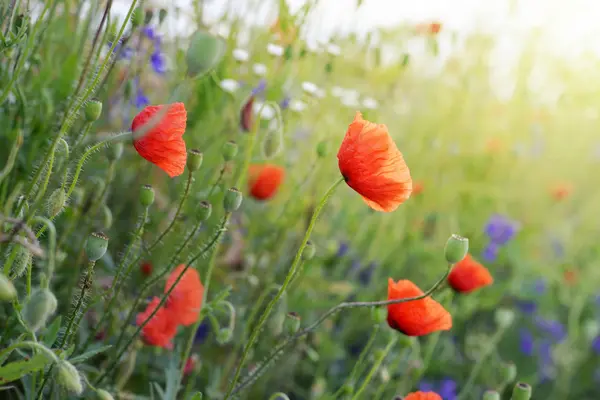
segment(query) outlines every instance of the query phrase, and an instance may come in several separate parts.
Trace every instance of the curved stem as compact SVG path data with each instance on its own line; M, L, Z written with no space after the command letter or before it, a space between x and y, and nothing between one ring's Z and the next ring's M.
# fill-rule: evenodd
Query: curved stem
M55 265L56 238L56 231L55 226L51 220L44 217L38 216L33 219L36 221L43 224L49 232L49 244L48 255L47 272L47 276L43 283L43 288L48 288L54 273Z
M370 382L373 376L377 371L385 358L393 346L398 340L398 335L393 336L384 350L379 356L373 365L358 391L354 395L351 400L358 400Z
M15 343L0 352L0 359L14 350L18 348L31 348L39 350L44 353L50 356L50 358L56 362L60 361L57 355L49 349L43 345L37 342L27 341Z
M253 331L245 347L235 373L224 398L226 400L230 398L241 373L241 371L252 347L257 339L260 332L275 305L279 300L289 285L296 272L304 250L321 211L337 187L345 179L341 178L335 182L325 194L319 203L314 212L301 244L297 252L283 284L278 292L265 309Z
M20 148L23 143L23 131L19 129L17 132L17 136L10 151L8 158L4 167L0 173L0 184L12 170L18 152Z

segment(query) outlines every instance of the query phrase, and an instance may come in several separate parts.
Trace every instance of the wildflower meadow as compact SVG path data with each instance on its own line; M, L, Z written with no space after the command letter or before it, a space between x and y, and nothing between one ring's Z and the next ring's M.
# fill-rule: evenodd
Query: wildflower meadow
M590 53L566 60L543 50L536 30L520 32L522 47L509 74L498 83L492 50L498 38L482 30L458 37L441 19L374 29L368 35L336 34L316 43L307 39L318 3L337 0L310 0L292 8L286 1L246 0L249 9L268 7L269 23L255 24L229 6L217 20L206 18L204 0L189 1L185 8L147 0L114 0L1 0L0 5L0 399L87 399L452 400L600 400L600 276L596 213L598 202L600 57Z

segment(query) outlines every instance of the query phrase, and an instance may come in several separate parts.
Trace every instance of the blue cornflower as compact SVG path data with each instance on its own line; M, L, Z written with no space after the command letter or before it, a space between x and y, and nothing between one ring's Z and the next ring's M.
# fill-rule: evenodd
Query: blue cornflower
M423 392L426 392L435 391L435 387L433 383L429 381L423 380L418 384L418 389Z
M263 93L265 90L267 85L267 81L265 79L261 79L256 87L252 89L251 95L253 96L257 96L259 94Z
M487 262L492 262L496 260L498 256L499 251L499 247L496 243L490 242L484 249L482 253L482 259Z
M195 335L194 342L198 344L204 342L204 341L207 337L209 334L211 329L210 325L207 321L203 321L200 325L197 330Z
M504 216L497 214L493 214L490 218L487 223L484 230L486 234L490 239L490 241L497 245L504 245L513 238L517 231L518 226L517 223L509 219Z
M437 391L440 396L445 400L457 400L457 383L453 380L449 378L441 380L439 387Z
M546 291L546 286L547 288L546 281L542 278L538 279L537 279L534 284L534 289L536 293L541 295L542 294Z
M289 108L290 102L291 102L291 98L288 96L286 96L281 100L280 104L279 104L281 109L284 110L288 108Z
M146 27L142 28L142 32L143 32L145 36L151 40L155 40L157 37L155 30L152 27L148 26L144 26Z
M160 51L161 50L157 48L151 55L150 58L150 62L153 69L157 74L163 74L166 72L166 68L164 56Z
M559 342L565 339L567 335L565 327L558 321L552 320L547 320L540 317L535 317L535 323L538 328L548 335L550 335L555 342Z
M537 304L535 301L527 300L517 300L517 305L520 310L526 314L534 314L537 310Z
M352 260L350 267L348 270L348 275L354 276L360 269L361 267L361 262L360 260L355 258L355 259Z
M520 338L519 343L520 351L524 354L528 356L533 355L534 349L534 338L532 334L529 330L525 329L521 329L519 335Z
M136 96L134 100L134 104L137 109L141 109L149 105L151 103L150 102L149 98L145 95L141 89L138 89Z
M368 266L364 268L359 272L358 277L359 282L365 286L367 286L371 283L372 276L377 266L377 262L371 262Z
M349 249L349 246L347 242L340 242L336 256L336 257L341 258L339 257L344 257L347 253Z
M600 336L597 336L592 342L592 347L593 351L597 354L600 354Z

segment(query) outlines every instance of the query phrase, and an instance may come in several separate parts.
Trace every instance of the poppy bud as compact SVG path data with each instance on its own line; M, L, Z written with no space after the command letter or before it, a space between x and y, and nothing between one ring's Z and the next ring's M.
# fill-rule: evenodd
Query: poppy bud
M232 334L232 330L229 328L221 328L217 334L217 342L222 345L228 343L231 339L233 335Z
M0 301L10 301L16 298L17 294L15 287L12 283L4 274L0 273Z
M283 138L282 133L277 120L273 120L274 124L270 124L269 129L264 138L262 142L262 151L264 159L270 159L278 155L281 151L283 147Z
M76 368L72 364L65 360L61 360L58 364L58 368L57 379L58 383L70 392L80 395L83 391L83 388L79 374Z
M12 267L12 275L15 277L19 277L28 269L31 264L33 260L33 256L30 250L23 246L17 244L16 246L18 246L16 255L15 260Z
M37 331L41 328L45 326L48 319L56 310L57 306L57 300L53 293L46 289L37 289L32 294L23 309L22 314L23 319L33 332Z
M149 185L143 185L140 194L140 202L144 207L148 207L152 205L154 201L155 195L153 188Z
M379 324L383 323L386 319L387 315L387 310L384 308L378 307L375 307L371 308L371 315L373 320L375 324Z
M240 113L240 125L242 130L246 132L250 132L253 128L254 124L254 116L253 112L254 108L254 96L250 96L246 102L243 106Z
M98 398L98 400L114 400L114 398L110 393L105 390L101 389L96 390L96 394Z
M134 28L136 28L142 24L144 17L143 11L141 7L137 7L133 12L131 16L131 23Z
M144 24L147 25L151 22L154 15L154 13L152 9L147 9L146 11L145 9L144 20Z
M187 159L187 166L189 170L193 172L198 170L201 167L203 159L203 153L196 149L191 149L188 153L189 155Z
M500 400L501 398L498 392L491 390L489 390L485 392L484 391L483 400Z
M65 205L66 201L66 192L61 188L57 188L49 197L47 203L47 211L49 218L53 218L59 214L63 209Z
M445 257L448 263L455 264L459 262L464 259L468 252L469 246L469 241L468 239L452 233L445 246Z
M91 100L86 103L84 111L85 117L87 122L93 122L99 119L101 115L103 106L101 102L96 100Z
M513 390L511 400L528 400L531 398L532 392L531 386L525 383L521 382L520 382L515 385L515 386Z
M113 218L112 213L109 207L105 204L104 204L102 208L102 217L103 227L106 231L107 230L111 227L113 222Z
M125 83L124 88L124 96L126 99L130 99L131 97L132 92L133 88L133 85L131 80L127 80Z
M516 379L517 373L517 368L515 364L511 362L507 363L503 363L501 366L501 375L504 383L508 383L512 382Z
M236 188L230 188L225 195L224 200L224 207L226 212L232 212L237 210L240 206L242 202L243 198L242 193Z
M324 140L317 144L316 151L319 158L323 158L327 157L329 153L329 149L328 142Z
M90 261L96 261L102 257L103 257L107 250L108 242L109 238L100 232L95 232L90 234L86 242L85 249L86 254Z
M75 187L72 193L71 192L71 197L73 206L78 207L82 205L85 194L84 189L81 187Z
M196 31L191 37L186 56L186 60L188 69L188 74L191 76L197 76L207 72L214 68L221 60L224 55L226 47L225 42L221 39L203 31Z
M284 330L290 335L297 333L300 327L301 319L298 313L294 312L290 312L285 315L287 316L286 317L284 323Z
M159 24L162 24L164 21L167 15L167 10L163 8L162 7L159 11Z
M198 213L198 217L200 221L204 221L208 219L210 216L212 212L212 207L210 203L206 201L202 201L200 204Z
M226 162L227 161L231 161L237 155L238 151L238 147L236 142L232 141L229 141L224 144L222 151L223 156Z
M124 148L124 146L122 142L117 142L108 148L107 154L107 158L111 161L115 161L121 158Z
M511 325L514 320L515 316L515 312L509 309L501 308L496 310L495 315L495 321L498 326L500 329L505 328L506 328Z
M315 255L316 251L316 248L314 244L310 241L308 241L303 251L302 256L303 260L307 261L312 259Z

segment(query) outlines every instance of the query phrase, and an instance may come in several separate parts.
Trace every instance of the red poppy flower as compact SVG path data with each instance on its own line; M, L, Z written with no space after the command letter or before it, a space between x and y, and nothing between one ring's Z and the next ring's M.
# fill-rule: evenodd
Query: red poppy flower
M254 123L253 107L254 101L254 96L251 96L244 105L240 113L240 125L243 131L248 132L252 130Z
M204 288L200 280L198 272L194 269L190 267L185 272L171 293L167 301L167 307L169 311L173 316L177 323L188 326L196 322L202 307L202 303ZM165 286L165 293L172 287L179 276L186 266L182 264L172 271Z
M149 106L144 108L133 120L132 125L132 131L134 135L133 145L137 151L142 157L156 165L163 170L171 177L181 175L184 171L186 164L187 157L186 146L182 137L186 129L187 112L183 103L175 103L170 105ZM168 107L168 109L160 121L152 121L153 117L164 107ZM138 138L134 133L143 129ZM144 126L147 125L150 129L146 132Z
M449 330L452 326L452 320L451 316L443 306L430 297L427 297L422 299L403 303L392 304L388 305L388 313L387 322L390 327L408 336L421 336L442 330ZM416 297L424 294L413 282L406 280L401 280L396 283L390 278L388 282L388 300L402 299Z
M142 329L142 337L147 344L166 348L172 348L172 339L175 337L177 329L177 322L172 318L173 314L165 308L161 307ZM139 326L154 312L160 303L160 299L158 297L154 297L143 313L139 313L136 318L136 324Z
M140 267L141 273L146 277L151 275L153 270L153 267L151 263L149 262L143 262Z
M273 197L284 180L285 174L285 170L280 166L269 164L265 164L261 165L251 165L249 169L249 176L248 180L250 195L257 200L267 200Z
M465 258L456 264L453 268L448 277L448 283L455 291L463 293L468 293L475 290L493 284L493 278L489 272L488 269L471 257L468 253Z
M415 182L414 181L411 195L414 196L418 195L422 193L424 189L424 186L422 182Z
M426 392L416 391L418 392L409 393L405 398L404 396L404 400L443 400L441 396L434 392Z
M363 200L373 209L379 211L391 212L410 197L412 190L412 181L409 170L402 155L391 138L385 125L372 123L363 119L361 113L357 111L354 121L350 124L337 156L339 168L347 184L362 196Z
M552 196L558 201L566 199L571 194L572 190L572 189L571 185L564 183L562 184L558 184L554 186L551 190Z

